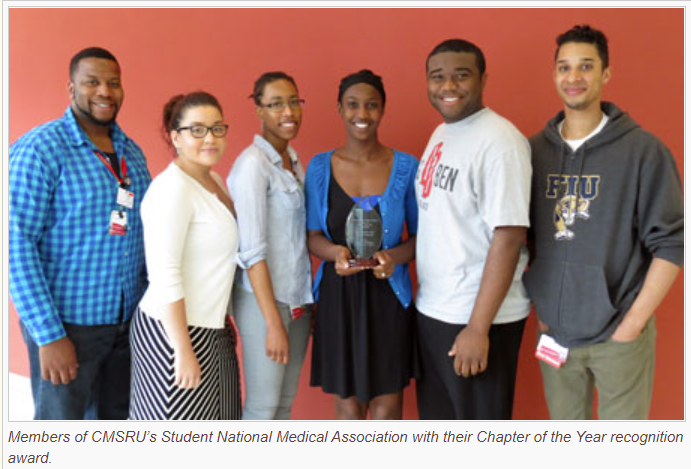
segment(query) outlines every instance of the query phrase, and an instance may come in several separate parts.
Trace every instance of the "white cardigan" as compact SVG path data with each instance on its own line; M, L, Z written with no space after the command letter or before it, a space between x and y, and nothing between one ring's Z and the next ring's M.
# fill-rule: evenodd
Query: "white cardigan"
M231 294L239 242L236 220L220 200L172 162L151 184L142 202L141 213L144 229L144 240L149 286L140 304L142 311L154 318L161 320L164 306L184 298L188 325L212 328L223 328ZM219 186L225 190L223 182L216 174L212 173Z

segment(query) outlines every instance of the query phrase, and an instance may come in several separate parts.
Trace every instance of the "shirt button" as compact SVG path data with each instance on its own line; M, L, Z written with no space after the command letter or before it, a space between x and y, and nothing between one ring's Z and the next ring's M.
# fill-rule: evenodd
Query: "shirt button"
M384 232L387 233L390 231L387 229L385 229Z

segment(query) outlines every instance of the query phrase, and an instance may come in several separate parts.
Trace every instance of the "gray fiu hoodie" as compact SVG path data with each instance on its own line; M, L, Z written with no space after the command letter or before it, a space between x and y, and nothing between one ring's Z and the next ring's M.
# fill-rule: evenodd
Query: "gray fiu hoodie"
M540 319L549 326L550 334L562 345L570 347L604 341L612 334L638 295L653 257L662 258L681 266L683 262L683 199L681 182L673 156L661 142L613 104L602 102L602 110L610 117L604 128L575 151L563 141L557 126L564 118L563 111L551 120L543 131L531 138L533 168L530 241L535 256L524 278L524 282Z

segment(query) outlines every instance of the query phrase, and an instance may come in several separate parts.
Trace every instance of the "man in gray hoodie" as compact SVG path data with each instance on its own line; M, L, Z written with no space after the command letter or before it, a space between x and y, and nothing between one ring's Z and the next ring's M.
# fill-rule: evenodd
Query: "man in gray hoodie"
M541 335L536 354L540 359L546 398L552 419L591 419L594 388L598 390L598 416L602 419L647 419L650 407L654 372L655 329L653 313L672 285L683 262L683 199L680 178L673 156L661 142L613 104L601 100L602 89L610 79L607 40L603 33L586 26L575 26L557 38L554 78L557 92L564 102L564 110L549 122L544 130L532 138L533 178L531 202L531 238L534 257L524 281L538 315Z

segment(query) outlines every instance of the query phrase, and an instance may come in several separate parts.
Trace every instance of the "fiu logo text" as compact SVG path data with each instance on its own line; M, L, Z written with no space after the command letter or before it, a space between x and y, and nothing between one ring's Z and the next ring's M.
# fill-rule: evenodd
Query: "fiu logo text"
M570 229L577 219L587 220L591 217L589 211L591 202L598 197L600 176L594 175L559 175L549 174L547 178L547 187L546 198L557 199L553 214L553 220L556 230L554 237L558 241L574 239L575 233Z
M420 175L420 183L422 187L421 198L427 198L430 194L433 187L452 192L454 189L455 183L459 173L458 169L443 164L439 164L442 154L441 149L444 142L439 142L432 150L429 155Z

